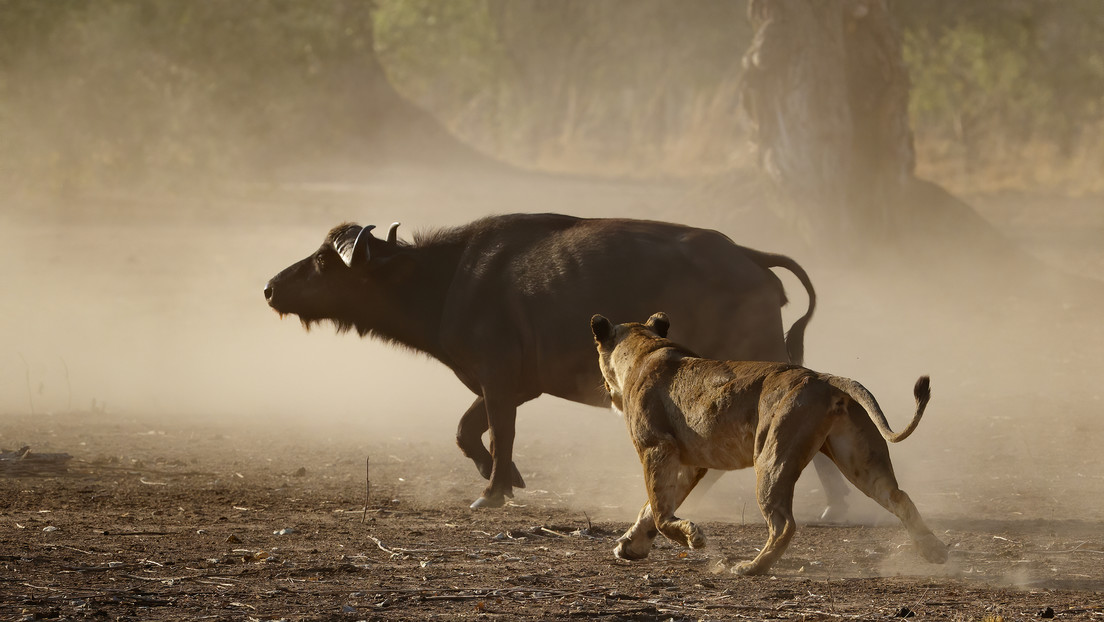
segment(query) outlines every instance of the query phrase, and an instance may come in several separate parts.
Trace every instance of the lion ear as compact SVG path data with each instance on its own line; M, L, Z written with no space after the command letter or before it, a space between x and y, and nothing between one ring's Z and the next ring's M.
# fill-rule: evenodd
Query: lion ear
M591 319L591 327L596 343L600 345L605 344L610 338L612 334L612 326L609 320L600 314L595 314Z
M663 312L657 312L649 318L645 325L662 338L666 338L670 327L670 322L667 315Z

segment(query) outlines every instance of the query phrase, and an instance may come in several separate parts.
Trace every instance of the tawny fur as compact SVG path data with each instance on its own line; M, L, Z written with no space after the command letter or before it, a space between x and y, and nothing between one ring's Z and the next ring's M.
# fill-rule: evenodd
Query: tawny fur
M614 554L625 559L646 558L658 533L693 549L706 545L703 531L693 523L674 516L676 510L708 469L730 470L753 467L756 473L758 502L768 525L768 540L756 558L732 568L737 574L760 574L767 571L784 552L797 527L792 512L793 489L802 470L819 451L825 453L852 484L902 520L925 560L942 564L947 558L946 546L928 529L910 498L897 486L886 441L899 442L914 430L931 395L927 377L921 377L913 391L918 405L911 422L903 432L894 434L871 393L854 381L783 363L722 361L705 359L665 338L670 324L664 313L658 313L645 322L614 325L600 315L591 321L602 373L614 406L624 414L631 438L642 462L648 498L635 523L619 540Z

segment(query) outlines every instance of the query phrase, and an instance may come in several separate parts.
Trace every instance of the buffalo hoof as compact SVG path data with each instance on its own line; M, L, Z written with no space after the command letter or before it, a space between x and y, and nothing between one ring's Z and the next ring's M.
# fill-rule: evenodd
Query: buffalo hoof
M495 508L503 507L505 504L505 496L500 494L491 496L485 495L481 496L470 505L470 509L476 510L480 509Z
M848 513L848 505L841 501L829 505L825 508L820 517L820 522L825 523L844 523Z

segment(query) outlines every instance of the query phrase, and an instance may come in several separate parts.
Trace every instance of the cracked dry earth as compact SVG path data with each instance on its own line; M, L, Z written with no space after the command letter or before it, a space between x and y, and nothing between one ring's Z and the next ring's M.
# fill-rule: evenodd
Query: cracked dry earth
M349 426L188 420L162 421L88 413L65 415L9 415L0 419L0 446L30 445L33 451L71 453L65 473L0 475L0 618L7 620L300 620L567 619L630 620L835 619L1104 620L1104 538L1099 479L1043 473L1007 496L999 478L962 475L957 484L973 498L928 512L929 523L952 548L948 565L922 563L900 526L883 516L849 525L816 524L819 493L803 477L796 503L810 514L771 576L744 578L726 572L732 562L751 557L766 535L744 479L721 480L715 493L685 514L704 526L710 542L704 550L686 551L660 538L648 560L629 563L610 554L616 537L634 517L642 487L630 452L622 468L587 477L588 457L621 425L614 421L579 443L519 436L518 461L529 483L504 510L472 512L466 506L482 486L476 472L442 433L412 439ZM1022 504L1029 494L1076 499L1078 514ZM920 482L919 507L936 506L941 482ZM372 482L365 508L365 472ZM613 489L627 491L618 498L602 492Z

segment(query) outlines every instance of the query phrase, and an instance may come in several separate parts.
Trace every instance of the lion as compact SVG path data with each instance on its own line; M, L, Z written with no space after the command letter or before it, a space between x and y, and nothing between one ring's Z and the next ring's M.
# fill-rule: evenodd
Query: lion
M599 363L613 406L623 414L643 468L648 498L635 523L618 540L614 553L618 558L633 560L646 558L658 532L677 543L695 549L706 545L702 528L673 514L708 469L734 470L754 466L757 482L757 500L768 527L768 539L755 559L735 565L731 572L742 575L764 574L783 554L797 528L792 511L794 488L800 474L818 452L826 454L850 482L901 520L925 560L944 564L948 549L927 527L909 496L898 487L886 443L903 441L915 430L930 398L930 379L923 375L915 385L916 412L906 429L894 434L874 397L858 382L785 363L706 360L666 338L671 323L664 313L655 313L644 323L613 324L601 315L592 316L591 325L598 352Z

